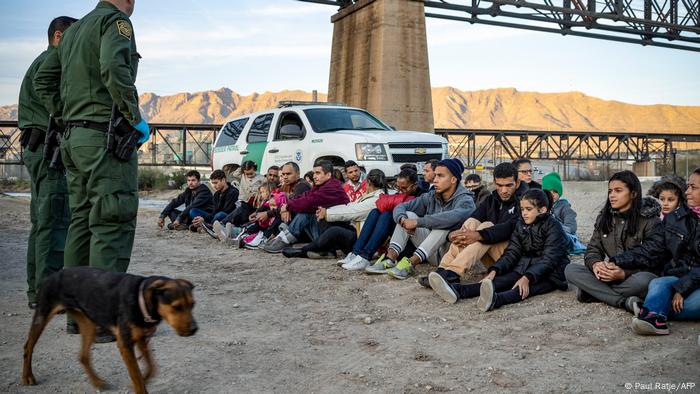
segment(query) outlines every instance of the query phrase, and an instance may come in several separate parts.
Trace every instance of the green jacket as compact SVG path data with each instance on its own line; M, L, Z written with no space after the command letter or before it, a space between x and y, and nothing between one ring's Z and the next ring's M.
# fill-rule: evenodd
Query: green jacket
M136 78L139 57L131 23L127 15L120 11L110 3L101 0L96 8L66 30L56 51L50 52L36 74L33 85L51 115L66 122L83 120L104 123L109 120L113 103L117 104L119 110L131 124L137 124L141 119L138 104L138 95L134 82Z
M47 50L43 51L31 64L24 77L21 84L18 102L18 125L20 129L33 128L38 128L45 130L48 123L49 113L37 94L33 85L33 81L35 74L50 52L54 52L55 48L49 45Z

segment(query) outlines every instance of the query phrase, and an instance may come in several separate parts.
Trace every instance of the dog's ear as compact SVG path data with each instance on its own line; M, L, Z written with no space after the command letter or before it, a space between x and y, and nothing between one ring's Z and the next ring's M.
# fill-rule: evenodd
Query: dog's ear
M165 290L166 280L160 279L158 279L154 281L148 286L148 289L152 290L153 292L157 294L161 293Z
M185 279L177 279L177 282L181 285L187 287L190 291L194 289L195 286L189 281Z

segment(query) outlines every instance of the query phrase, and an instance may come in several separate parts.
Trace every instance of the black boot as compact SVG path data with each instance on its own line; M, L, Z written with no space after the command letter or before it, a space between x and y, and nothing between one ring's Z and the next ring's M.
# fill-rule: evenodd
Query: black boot
M301 248L286 247L282 250L282 254L286 257L291 258L306 258L307 256L306 252Z
M107 343L114 342L116 341L116 337L114 336L110 330L105 329L101 327L98 327L95 339L95 343Z

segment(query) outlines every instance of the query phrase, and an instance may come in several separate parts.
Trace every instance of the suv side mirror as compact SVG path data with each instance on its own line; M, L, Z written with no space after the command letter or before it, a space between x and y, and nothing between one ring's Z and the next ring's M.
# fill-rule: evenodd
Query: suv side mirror
M301 125L295 124L285 124L280 129L280 135L281 139L300 139L304 136L304 132L300 126Z

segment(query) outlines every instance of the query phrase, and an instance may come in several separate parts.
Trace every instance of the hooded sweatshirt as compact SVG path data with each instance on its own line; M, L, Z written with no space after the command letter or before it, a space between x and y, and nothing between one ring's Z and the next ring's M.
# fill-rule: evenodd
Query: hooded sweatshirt
M184 204L185 208L182 213L178 216L178 220L182 223L186 222L187 216L190 209L197 208L211 213L213 208L212 194L209 188L205 184L201 184L194 190L188 188L169 203L161 213L159 218L166 218L175 209Z
M554 203L551 210L552 215L560 221L565 232L568 234L576 235L577 227L577 213L572 209L570 204L566 198L562 197Z
M413 212L418 216L417 223L417 227L432 229L436 229L453 230L459 228L475 209L474 199L473 193L465 188L460 182L453 195L446 201L442 201L435 189L421 195L415 199L401 204L396 207L393 212L394 222L399 223L402 218L408 218L407 212Z

